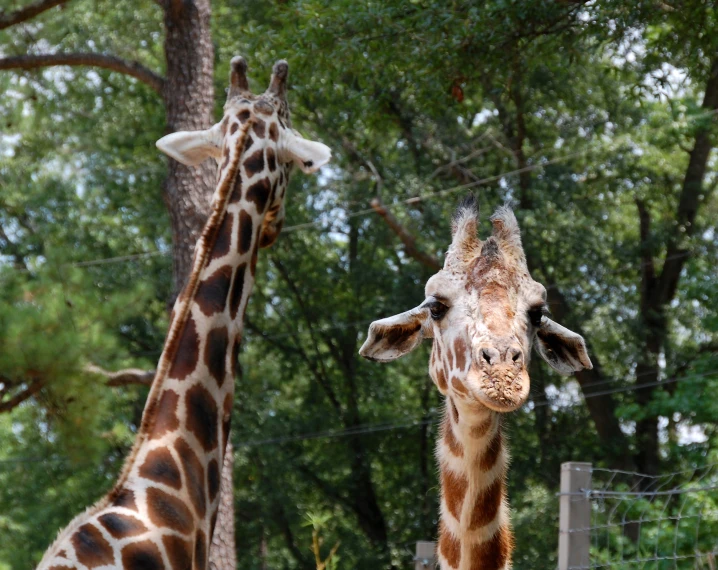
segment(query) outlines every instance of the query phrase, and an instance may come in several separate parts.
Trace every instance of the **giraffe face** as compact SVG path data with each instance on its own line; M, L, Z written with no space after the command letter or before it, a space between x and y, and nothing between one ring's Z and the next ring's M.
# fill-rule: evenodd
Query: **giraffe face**
M288 62L281 60L275 63L270 84L265 93L256 96L250 92L246 75L247 65L242 57L234 57L231 63L230 86L222 120L207 130L190 132L182 131L165 136L156 143L160 150L185 165L194 166L209 158L214 158L218 165L218 178L222 177L233 156L239 153L243 177L255 188L261 199L255 201L263 206L258 213L263 216L260 247L270 246L280 232L284 217L284 198L291 168L295 164L306 173L313 173L330 160L331 152L327 145L302 138L291 126L289 109L286 98L288 70ZM247 137L239 136L246 131Z
M459 405L469 407L481 406L500 412L514 411L526 401L530 385L528 366L531 348L535 345L540 355L558 372L566 374L592 366L582 337L547 318L545 287L532 279L528 271L515 216L509 208L500 208L492 217L493 235L482 242L477 237L477 213L472 203L459 207L453 222L453 241L447 254L444 268L426 282L424 303L409 311L371 324L367 339L360 351L364 357L381 361L393 360L414 349L424 337L433 339L430 367L430 375L440 391Z

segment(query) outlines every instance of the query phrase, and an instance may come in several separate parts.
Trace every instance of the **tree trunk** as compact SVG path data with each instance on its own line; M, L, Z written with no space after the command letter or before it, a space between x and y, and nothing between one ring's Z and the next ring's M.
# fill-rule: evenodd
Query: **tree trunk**
M228 440L223 466L220 493L220 503L217 522L211 542L209 566L211 570L234 570L237 565L235 543L234 498L232 477L233 473L233 444ZM266 558L266 551L263 557Z
M213 124L214 95L213 80L213 65L214 55L210 27L210 0L165 0L164 5L166 39L165 46L167 73L164 95L166 107L166 120L168 132L205 129ZM179 292L191 269L194 246L207 219L214 182L215 164L210 160L197 167L188 167L169 159L168 175L164 188L164 199L170 214L173 244L173 271L175 295Z
M641 323L643 335L636 373L636 401L644 408L650 404L656 391L663 389L659 384L659 357L668 336L669 320L665 310L675 297L682 270L691 255L687 242L695 232L695 221L704 191L703 185L710 153L714 147L711 138L711 128L715 123L715 113L718 108L718 55L712 60L701 109L711 118L698 125L684 178L671 233L667 239L665 261L660 275L656 275L654 263L654 252L650 247L654 240L651 231L650 211L642 201L637 201L641 242ZM639 471L651 475L658 474L660 467L660 446L657 414L649 414L636 423L637 462Z
M163 0L165 31L165 47L167 74L164 95L168 132L205 129L214 124L214 88L213 84L214 56L210 25L210 0ZM169 159L168 174L164 187L164 199L170 214L173 245L173 269L174 297L179 293L191 270L194 247L208 216L215 179L216 164L209 160L197 167L187 167ZM210 567L214 570L234 570L236 566L233 493L232 450L231 442L228 442L221 480L220 501L217 521L210 549Z

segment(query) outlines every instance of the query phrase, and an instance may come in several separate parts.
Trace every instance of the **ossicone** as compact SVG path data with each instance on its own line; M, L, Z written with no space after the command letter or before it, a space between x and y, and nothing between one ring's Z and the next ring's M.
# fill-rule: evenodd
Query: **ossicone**
M281 99L286 99L286 89L289 66L286 60L281 59L274 64L270 84L266 91Z
M451 227L452 235L452 242L446 257L445 268L455 263L463 263L469 261L478 251L480 245L480 241L477 234L478 226L478 205L474 194L468 194L459 204L452 218L452 223Z
M234 56L230 63L230 84L228 92L228 100L234 97L239 96L243 93L249 92L249 87L247 77L247 70L248 68L246 60L241 56Z

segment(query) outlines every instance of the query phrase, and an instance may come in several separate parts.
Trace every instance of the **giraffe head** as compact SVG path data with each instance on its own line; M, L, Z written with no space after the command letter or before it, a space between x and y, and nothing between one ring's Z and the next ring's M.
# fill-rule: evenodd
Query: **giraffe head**
M539 355L560 373L565 374L592 367L583 338L548 318L545 287L532 279L528 270L516 218L509 207L500 207L490 219L493 226L492 235L482 242L477 235L478 214L473 198L459 205L452 223L452 242L445 259L444 267L426 282L424 302L412 310L372 323L360 354L371 360L390 361L410 352L425 338L434 339L430 363L430 375L440 391L458 406L469 408L478 406L501 412L514 411L526 401L530 385L528 367L531 348L535 346Z
M295 164L306 173L313 173L330 160L332 152L325 144L304 139L291 128L290 114L286 97L287 91L288 63L281 59L274 64L269 87L262 95L255 95L250 92L247 77L247 64L243 57L237 56L231 60L230 82L222 120L208 129L200 131L180 131L161 138L156 144L161 151L187 166L195 166L209 158L214 158L219 166L218 181L222 177L236 152L240 154L240 164L249 183L254 182L254 194L258 210L264 214L260 246L266 247L272 244L280 232L284 217L284 198L291 168ZM246 123L251 124L246 137L240 136Z

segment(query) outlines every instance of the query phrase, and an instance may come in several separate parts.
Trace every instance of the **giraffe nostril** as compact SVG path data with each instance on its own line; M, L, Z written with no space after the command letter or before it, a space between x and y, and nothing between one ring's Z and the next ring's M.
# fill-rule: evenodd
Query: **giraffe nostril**
M498 356L498 352L494 349L488 348L482 348L480 352L482 357L487 364L491 365L495 363Z
M512 347L514 348L510 348L508 352L513 362L516 363L520 362L522 357L522 353L520 349L516 347Z

